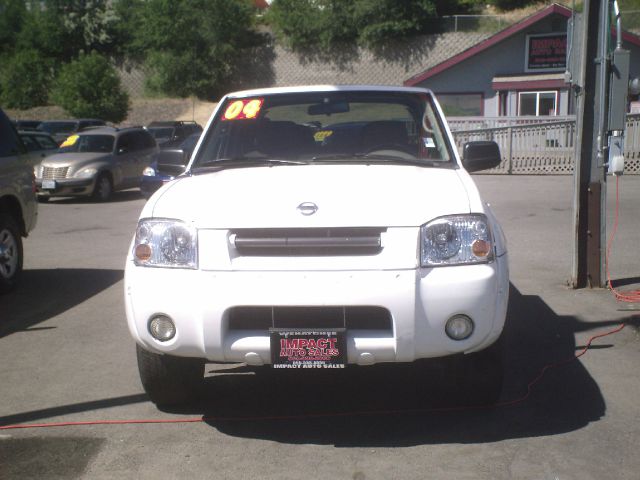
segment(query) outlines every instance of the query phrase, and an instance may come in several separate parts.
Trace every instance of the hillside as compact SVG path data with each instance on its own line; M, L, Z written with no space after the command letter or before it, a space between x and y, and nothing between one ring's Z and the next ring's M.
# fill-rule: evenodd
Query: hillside
M194 120L201 125L205 125L216 104L212 102L205 102L197 100L194 102L190 99L174 99L170 98L156 99L132 99L127 120L121 125L145 125L154 120ZM69 118L62 108L55 106L39 107L27 110L19 110L5 109L10 118L19 119L32 119L45 120Z

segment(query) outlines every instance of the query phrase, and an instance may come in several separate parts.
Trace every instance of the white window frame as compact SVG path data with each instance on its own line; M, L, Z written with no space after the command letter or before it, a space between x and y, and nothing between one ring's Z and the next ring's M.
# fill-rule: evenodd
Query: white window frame
M554 112L552 116L557 116L558 112L558 108L559 92L556 90L543 90L539 91L518 91L518 101L517 108L518 116L522 116L520 112L521 112L521 99L523 94L536 94L536 109L535 116L540 116L540 94L554 94Z

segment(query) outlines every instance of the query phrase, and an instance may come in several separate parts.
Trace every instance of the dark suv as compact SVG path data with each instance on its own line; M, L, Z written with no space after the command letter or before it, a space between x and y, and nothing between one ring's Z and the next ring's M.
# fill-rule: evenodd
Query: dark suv
M13 125L0 108L0 293L6 292L14 287L22 271L23 259L22 237L26 237L35 226L37 218L37 206L33 173L33 168L27 159L26 150Z
M138 187L143 170L150 164L152 155L158 151L156 142L150 133L141 127L116 128L110 127L102 127L87 130L71 136L61 144L58 152L45 158L40 165L35 168L38 198L43 201L53 196L91 196L98 201L105 201L109 199L113 191Z
M153 135L161 149L175 148L179 145L188 137L193 134L202 132L202 127L197 123L193 121L155 121L146 126L147 130Z
M75 133L80 132L90 127L105 126L106 124L103 120L95 119L71 119L69 120L58 120L44 121L38 125L37 129L48 133L53 136L56 141L60 144L70 136Z

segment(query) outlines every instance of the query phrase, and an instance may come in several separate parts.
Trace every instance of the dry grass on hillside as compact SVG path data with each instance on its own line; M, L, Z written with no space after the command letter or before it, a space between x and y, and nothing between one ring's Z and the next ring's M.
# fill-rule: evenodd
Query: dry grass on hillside
M155 120L194 120L204 126L208 120L216 104L211 102L203 102L198 100L164 98L160 99L132 99L128 117L121 125L145 125ZM72 118L60 107L54 106L38 107L26 110L5 109L10 118L19 119L31 119L46 120Z

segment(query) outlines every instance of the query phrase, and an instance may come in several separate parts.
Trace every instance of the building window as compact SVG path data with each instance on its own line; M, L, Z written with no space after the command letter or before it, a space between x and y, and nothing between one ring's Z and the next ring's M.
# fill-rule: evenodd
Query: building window
M557 111L557 91L543 91L539 92L518 92L518 116L555 116Z
M480 93L437 93L436 96L443 109L445 116L483 116L483 95Z

